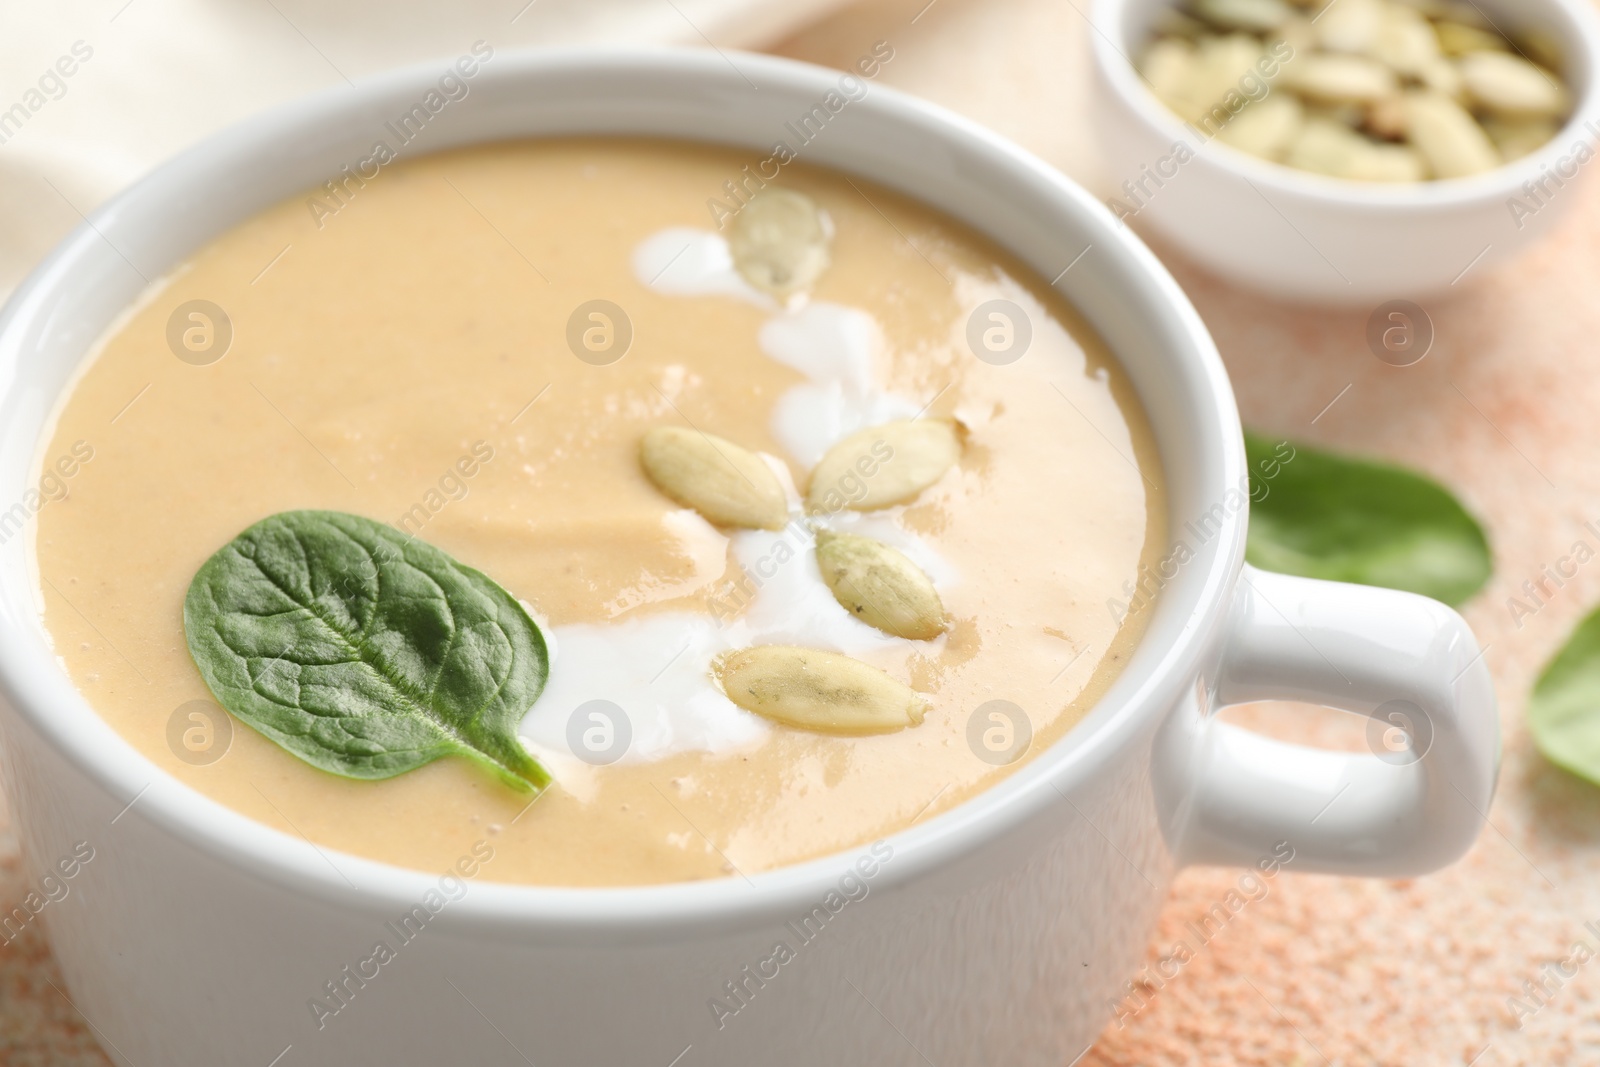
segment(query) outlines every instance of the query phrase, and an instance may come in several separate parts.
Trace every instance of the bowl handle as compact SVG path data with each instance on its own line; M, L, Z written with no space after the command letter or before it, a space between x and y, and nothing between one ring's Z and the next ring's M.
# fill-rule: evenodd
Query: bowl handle
M1271 573L1244 567L1215 684L1214 708L1267 699L1304 701L1367 715L1370 754L1352 755L1282 743L1210 718L1202 732L1199 773L1184 859L1193 863L1252 865L1289 843L1295 870L1388 877L1410 877L1443 867L1467 852L1485 821L1499 769L1499 726L1493 685L1478 644L1463 618L1447 606L1417 594Z

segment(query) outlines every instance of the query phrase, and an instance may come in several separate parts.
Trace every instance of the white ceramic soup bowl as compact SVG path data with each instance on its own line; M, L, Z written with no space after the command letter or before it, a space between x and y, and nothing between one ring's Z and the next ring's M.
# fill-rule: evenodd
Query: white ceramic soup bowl
M1499 751L1493 689L1470 631L1451 609L1409 594L1268 575L1243 566L1247 461L1224 367L1194 310L1154 257L1091 196L1028 154L975 125L909 97L874 86L835 114L800 157L899 189L981 229L1057 284L1121 357L1154 424L1171 491L1173 561L1144 583L1160 593L1147 636L1105 698L1068 736L982 796L869 847L766 873L695 884L596 890L531 888L401 869L325 850L242 817L171 779L104 725L58 666L41 632L27 534L0 543L0 669L7 785L33 880L69 888L40 909L72 999L116 1062L169 1067L284 1064L792 1065L921 1063L1061 1067L1093 1041L1142 956L1173 873L1184 864L1286 862L1289 869L1409 877L1451 862L1472 843L1492 794ZM39 268L0 316L0 501L21 501L33 482L41 428L93 340L157 277L225 228L367 156L383 125L421 99L446 68L444 61L331 92L245 123L186 152L104 206ZM741 146L764 159L785 126L837 90L840 73L768 58L697 51L571 51L496 55L414 150L553 134L644 134ZM1214 721L1219 706L1271 696L1315 701L1368 715L1399 742L1351 756L1280 745Z
M1136 226L1147 225L1194 261L1237 283L1295 302L1373 306L1393 299L1435 296L1518 254L1549 231L1580 195L1573 186L1587 179L1600 130L1600 19L1589 0L1472 0L1506 33L1541 32L1561 46L1575 112L1555 139L1524 158L1468 178L1410 184L1359 183L1300 171L1232 149L1182 121L1155 97L1131 64L1146 44L1155 17L1177 0L1095 0L1090 37L1096 75L1095 119L1120 215Z

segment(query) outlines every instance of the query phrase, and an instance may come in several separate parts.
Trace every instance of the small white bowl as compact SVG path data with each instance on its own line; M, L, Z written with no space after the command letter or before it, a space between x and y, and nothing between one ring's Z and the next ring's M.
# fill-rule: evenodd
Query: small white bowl
M1510 259L1544 234L1576 197L1574 185L1586 176L1600 132L1600 18L1585 0L1475 0L1504 31L1541 31L1565 50L1562 74L1574 95L1574 113L1556 139L1528 156L1478 176L1411 184L1362 183L1312 174L1254 157L1207 138L1169 111L1146 86L1131 63L1150 35L1154 18L1174 0L1096 0L1091 37L1100 91L1095 113L1100 139L1124 219L1148 227L1198 263L1236 282L1288 300L1324 304L1364 304L1436 294L1496 263ZM1181 144L1193 157L1179 162Z

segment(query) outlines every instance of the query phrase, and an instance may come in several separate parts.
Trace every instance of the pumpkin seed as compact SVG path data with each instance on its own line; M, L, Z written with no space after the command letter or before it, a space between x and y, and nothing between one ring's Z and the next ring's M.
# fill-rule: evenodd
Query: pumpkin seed
M860 431L835 444L814 468L806 500L811 510L830 513L845 509L868 511L908 502L941 478L959 459L962 447L960 430L953 420L932 418L895 421Z
M1267 159L1279 159L1302 127L1304 109L1297 98L1287 94L1272 94L1247 106L1229 123L1218 132L1218 139L1233 147Z
M1556 123L1548 119L1506 120L1490 118L1483 123L1485 130L1506 162L1526 156L1554 139L1559 131Z
M879 669L838 653L773 644L724 653L713 665L713 671L729 700L749 711L785 725L826 733L855 734L890 732L921 723L929 707L926 698Z
M863 621L888 634L912 640L931 640L944 631L946 624L942 602L930 578L904 554L882 542L858 535L821 531L817 534L816 559L824 580L841 606Z
M1377 0L1335 0L1322 10L1315 20L1317 39L1322 48L1335 52L1354 54L1364 54L1368 52L1379 33L1384 16L1383 5Z
M1429 64L1441 57L1440 41L1431 24L1416 12L1393 4L1386 7L1377 35L1372 42L1369 54L1402 76L1418 77Z
M668 498L694 509L713 524L774 530L783 528L788 518L788 502L783 486L767 463L758 455L724 439L687 428L661 426L647 430L640 443L640 463L651 480Z
M1203 19L1224 29L1261 33L1271 30L1289 20L1293 13L1291 8L1281 0L1196 0L1193 6L1194 12Z
M806 195L785 188L766 188L757 193L735 216L729 236L729 248L737 271L753 286L781 297L811 286L829 264L830 226L820 207Z
M1483 129L1463 107L1448 97L1435 93L1419 92L1406 95L1407 121L1410 140L1427 162L1433 174L1440 178L1464 177L1492 169L1502 163L1499 154Z
M1509 44L1500 36L1476 27L1453 21L1444 20L1436 23L1434 28L1443 52L1447 55L1457 57L1476 51L1509 51Z
M1490 111L1509 116L1561 117L1570 107L1570 96L1554 74L1518 56L1500 52L1480 51L1461 57L1459 67L1468 92L1474 101Z
M1337 103L1368 103L1394 94L1400 87L1393 71L1372 59L1351 55L1315 54L1298 58L1284 67L1285 82L1289 88L1315 100Z

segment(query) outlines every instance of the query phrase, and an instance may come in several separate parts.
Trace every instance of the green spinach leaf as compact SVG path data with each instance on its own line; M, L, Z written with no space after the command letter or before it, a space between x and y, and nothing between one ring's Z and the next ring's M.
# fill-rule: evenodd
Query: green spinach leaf
M1246 432L1252 495L1246 559L1265 570L1393 588L1420 593L1457 606L1485 585L1492 568L1488 543L1482 528L1446 488L1419 474L1391 464L1341 456L1295 443L1288 462L1277 452L1277 441Z
M543 689L550 663L543 635L520 603L493 580L439 550L365 517L329 511L290 511L268 517L245 530L202 565L185 596L184 621L190 654L217 700L240 719L315 767L351 778L382 780L448 755L461 754L489 767L515 789L539 791L551 780L518 741L517 725Z
M1583 620L1558 654L1546 666L1534 688L1527 714L1528 726L1540 751L1553 763L1596 784L1600 784L1600 609Z

